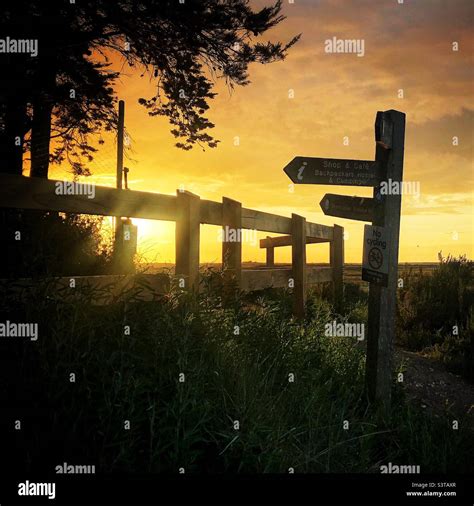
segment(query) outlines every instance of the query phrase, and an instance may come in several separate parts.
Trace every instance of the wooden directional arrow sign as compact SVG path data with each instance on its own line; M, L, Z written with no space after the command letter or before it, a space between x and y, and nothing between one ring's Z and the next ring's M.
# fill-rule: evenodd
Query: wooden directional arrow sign
M405 114L394 110L377 112L375 127L376 152L374 161L351 160L307 157L295 157L283 170L295 184L342 185L373 187L373 199L326 194L320 204L325 215L372 222L371 226L365 224L362 278L370 283L369 287L367 333L366 382L369 399L383 405L386 414L390 413L390 397L393 385L393 346L395 335L400 217L401 207L401 194L397 192L386 197L382 196L381 181L392 181L400 185L403 181L403 170L405 127ZM294 262L304 250L305 239L295 225L294 240ZM334 251L334 240L331 244L331 259Z
M354 197L332 194L326 194L320 202L320 206L324 213L326 215L363 221L373 221L374 200L372 198Z
M305 157L295 157L288 165L284 167L284 171L295 184L347 185L352 186L365 186L376 187L380 180L377 168L379 163L372 161Z

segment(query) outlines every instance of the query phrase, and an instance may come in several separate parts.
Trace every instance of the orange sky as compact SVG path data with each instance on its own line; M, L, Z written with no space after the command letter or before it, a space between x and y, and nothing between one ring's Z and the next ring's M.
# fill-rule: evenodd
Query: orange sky
M154 95L153 83L129 67L117 86L118 97L126 101L126 126L132 137L133 157L127 161L131 189L173 194L181 186L207 199L219 201L225 196L241 201L244 206L286 216L294 212L305 216L309 221L330 225L337 223L345 227L347 234L345 244L347 262L361 262L363 223L324 216L318 204L325 193L371 196L371 188L301 185L290 191L290 181L281 169L296 155L357 159L374 159L374 121L377 110L397 109L407 114L404 180L420 183L420 196L403 196L400 253L400 261L437 261L437 252L473 255L473 168L472 163L473 117L472 32L474 4L469 0L405 0L402 5L395 0L293 0L284 2L283 12L288 18L267 35L274 40L287 40L295 34L302 33L301 41L292 48L286 61L263 66L255 64L250 67L251 85L230 92L222 83L216 83L217 96L212 102L208 117L217 125L212 134L222 141L216 149L183 151L176 148L166 119L148 116L136 100ZM139 225L139 250L147 261L174 262L174 223L135 220ZM96 184L113 186L115 177L115 143L110 138L100 150L91 166ZM324 53L325 39L364 39L365 55ZM221 248L216 227L204 226L202 232L201 261L219 261ZM328 245L310 245L307 250L309 261L328 261ZM243 260L264 260L264 251L247 242L243 246ZM280 248L275 261L290 261L290 248ZM50 178L65 178L65 168L51 169ZM452 51L453 42L459 42L459 51ZM459 137L459 146L453 146L453 136ZM271 3L258 0L255 6ZM342 144L347 135L350 145ZM402 88L404 97L397 97Z

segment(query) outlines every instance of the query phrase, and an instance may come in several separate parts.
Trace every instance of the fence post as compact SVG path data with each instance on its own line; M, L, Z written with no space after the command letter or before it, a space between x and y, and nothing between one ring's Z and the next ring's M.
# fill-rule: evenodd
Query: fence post
M296 214L292 214L291 232L292 248L292 274L294 283L293 292L293 311L294 315L300 318L305 315L306 288L306 219Z
M224 281L226 285L226 289L230 287L240 289L241 283L242 234L241 230L242 220L241 203L223 196L222 215L223 236L222 249L222 264L224 275Z
M197 291L199 287L199 256L200 234L200 197L196 195L186 191L177 190L177 211L175 236L176 244L176 264L175 273L177 277L184 278L184 288Z
M269 267L274 267L275 263L274 262L274 249L276 248L270 246L266 248L266 266ZM268 235L266 238L270 240L271 239Z
M343 277L344 255L344 243L343 238L344 228L338 225L334 225L333 230L333 239L330 243L330 263L332 268L333 282L333 290L334 304L337 311L341 311L343 304Z

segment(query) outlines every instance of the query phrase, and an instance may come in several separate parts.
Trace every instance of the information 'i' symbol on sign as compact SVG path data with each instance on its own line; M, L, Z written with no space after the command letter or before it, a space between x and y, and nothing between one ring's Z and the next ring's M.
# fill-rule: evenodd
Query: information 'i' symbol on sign
M368 256L369 263L372 268L378 270L382 266L383 260L383 255L380 249L376 247L374 247L370 249Z
M297 179L301 181L302 179L303 181L303 174L305 167L306 169L307 162L303 162L302 166L298 169Z
M294 184L365 186L374 188L372 198L364 198L333 194L326 194L321 201L320 205L325 215L370 222L364 229L362 279L370 283L369 290L366 377L367 390L370 401L376 401L382 403L385 412L389 413L392 386L393 358L393 345L395 338L395 303L397 295L397 271L398 265L401 193L392 195L388 199L381 191L383 181L387 184L391 181L402 185L405 130L405 114L396 110L377 111L375 126L375 137L376 147L375 160L356 160L295 156L283 169ZM303 177L304 167L308 169Z

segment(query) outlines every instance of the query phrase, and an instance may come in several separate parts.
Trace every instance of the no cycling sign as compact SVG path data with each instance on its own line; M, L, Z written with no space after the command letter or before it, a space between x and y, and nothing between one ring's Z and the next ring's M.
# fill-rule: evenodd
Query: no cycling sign
M369 282L386 287L388 283L388 269L389 261L388 257L389 247L385 229L377 226L365 225L364 230L363 253L362 279Z
M393 360L393 343L395 339L395 309L401 202L401 194L383 194L381 190L383 182L393 181L402 185L406 115L398 110L377 111L375 123L375 160L354 160L297 156L284 167L284 171L294 184L336 185L373 187L373 198L326 194L321 201L320 205L325 215L370 222L372 225L365 225L363 251L362 279L370 283L369 289L366 375L369 400L381 402L385 409L389 409L392 384Z

